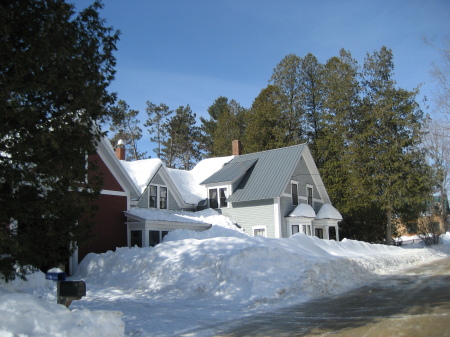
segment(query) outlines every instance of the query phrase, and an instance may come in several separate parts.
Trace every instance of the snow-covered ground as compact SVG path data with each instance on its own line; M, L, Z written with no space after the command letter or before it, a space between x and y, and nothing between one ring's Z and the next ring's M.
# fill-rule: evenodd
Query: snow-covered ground
M56 286L53 281L45 280L45 275L39 272L29 275L29 282L17 281L0 285L0 337L27 336L201 336L214 335L214 325L219 322L235 320L242 317L315 298L337 294L371 281L378 277L415 264L450 255L450 233L446 234L438 250L411 245L400 247L374 245L345 239L341 242L327 241L299 234L287 239L269 239L261 237L250 237L238 230L230 229L229 220L210 210L197 213L198 218L217 224L207 231L197 232L178 230L168 234L163 243L153 248L120 248L115 251L102 254L90 254L80 264L77 274L71 279L84 279L87 285L87 296L79 301L74 301L69 309L55 303Z

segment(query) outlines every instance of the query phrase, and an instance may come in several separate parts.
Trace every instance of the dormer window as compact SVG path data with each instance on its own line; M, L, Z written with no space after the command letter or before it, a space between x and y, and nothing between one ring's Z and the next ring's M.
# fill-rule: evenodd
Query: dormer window
M208 193L208 195L209 207L217 209L218 208L224 208L228 207L228 204L226 200L227 198L227 189L226 187L223 187L219 188L209 188Z
M167 198L168 200L168 192L167 187L155 185L149 185L149 208L167 209L168 207Z

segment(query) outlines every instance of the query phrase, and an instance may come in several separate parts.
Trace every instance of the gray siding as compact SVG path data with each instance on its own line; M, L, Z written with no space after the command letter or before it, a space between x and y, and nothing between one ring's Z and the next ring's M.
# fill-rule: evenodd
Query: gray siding
M181 210L169 188L168 189L168 209L171 210ZM146 208L148 208L149 204L148 197L148 186L143 193L137 204L137 207ZM150 182L149 185L156 185L163 186L167 187L164 182L161 176L158 171Z
M137 207L146 208L148 208L148 192L149 194L148 189L147 187L144 191L137 204Z
M287 228L287 226L285 218L287 216L293 211L296 206L292 205L292 198L290 197L284 197L284 196L280 198L280 205L281 225L281 233L282 237L288 237Z
M171 210L181 210L181 209L177 203L172 193L171 194L169 190L168 195L168 209Z
M227 208L221 209L223 215L227 216L230 218L245 230L245 232L251 235L253 234L252 230L252 226L267 226L266 237L275 238L274 217L274 210L273 199L266 199L266 200L239 202L233 203L233 208Z
M316 187L309 171L305 162L303 158L301 158L293 174L293 178L291 179L298 181L299 183L299 196L307 197L306 190L306 186L308 185L312 185L313 187L313 198L319 198L319 195Z
M303 158L301 158L293 174L292 180L298 181L299 184L298 187L299 196L306 198L307 194L306 186L310 184L313 188L313 199L320 199L320 195L316 186L309 170ZM313 202L313 208L316 213L320 210L320 207L324 204L315 200ZM290 183L286 189L286 193L290 193ZM304 199L299 199L299 203L305 202Z
M150 184L164 185L165 187L165 184L159 173L160 172L158 172L151 181Z

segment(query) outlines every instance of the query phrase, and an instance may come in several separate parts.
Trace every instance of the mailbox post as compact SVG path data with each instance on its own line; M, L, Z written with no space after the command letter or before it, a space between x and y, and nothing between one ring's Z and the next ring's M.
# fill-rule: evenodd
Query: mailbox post
M57 268L51 268L46 274L46 278L57 282L57 303L65 305L68 309L73 300L79 300L86 295L86 285L84 281L66 281L66 274L61 269Z

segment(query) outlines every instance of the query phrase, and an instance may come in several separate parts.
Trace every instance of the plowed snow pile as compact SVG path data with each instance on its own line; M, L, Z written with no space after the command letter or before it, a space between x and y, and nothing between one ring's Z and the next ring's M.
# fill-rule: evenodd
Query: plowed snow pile
M74 301L69 309L55 303L56 284L45 279L44 274L40 272L29 275L29 282L16 281L8 284L0 283L0 336L124 336L207 336L208 332L196 333L199 327L212 326L218 322L229 321L264 310L339 293L368 282L382 275L422 262L440 258L448 255L429 248L411 248L369 244L345 239L341 242L327 241L299 234L287 239L271 239L260 237L251 237L240 231L233 229L230 220L210 210L194 214L203 221L216 224L209 230L202 233L183 230L173 231L166 236L163 243L153 248L122 248L102 254L89 254L80 264L77 274L71 279L84 279L87 285L87 296L79 301ZM448 234L443 237L444 247L450 247L450 239Z

